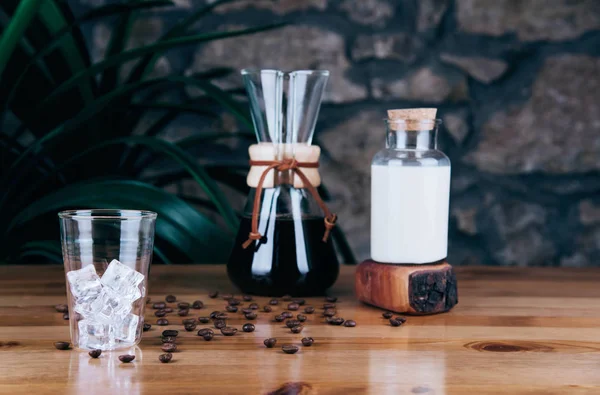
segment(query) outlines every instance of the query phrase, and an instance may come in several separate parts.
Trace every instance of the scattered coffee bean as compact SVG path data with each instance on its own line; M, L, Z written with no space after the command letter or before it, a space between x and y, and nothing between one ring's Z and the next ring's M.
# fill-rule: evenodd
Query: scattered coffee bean
M217 291L213 291L208 294L209 298L213 298L212 299L216 298L219 294L219 292Z
M291 319L286 321L286 325L289 329L290 328L300 325L300 322L297 320L293 320Z
M282 315L276 315L274 318L275 321L278 322L283 322L285 319L286 318Z
M293 299L292 301L300 306L303 306L305 304L305 300L303 299Z
M326 301L329 302L333 303L337 302L338 298L337 297L329 296L331 297L326 297Z
M127 355L120 355L118 358L121 362L125 363L129 363L133 361L135 359L135 355L131 355L125 354Z
M192 318L187 318L189 319L183 319L182 322L183 325L190 324L196 324L196 319Z
M180 310L179 310L177 314L180 316L188 316L189 314L189 309L182 309Z
M225 336L232 336L236 334L238 330L236 328L230 327L223 327L225 328L221 328L221 333Z
M146 332L150 330L151 328L151 324L145 323L143 325L143 331Z
M167 313L172 313L173 311L174 310L170 307L165 307L164 311Z
M167 295L165 299L167 303L173 303L177 300L176 297L177 296L171 295Z
M219 311L214 311L210 314L210 318L212 319L216 319L217 315L221 314L221 312Z
M280 302L276 299L271 299L269 302L270 305L276 305Z
M344 322L344 326L347 327L354 327L356 326L356 322L353 320L347 320Z
M406 318L404 317L399 316L395 318L397 319L396 320L400 321L403 325L406 321Z
M271 306L267 305L266 304L263 308L263 311L266 312L272 312L272 310Z
M172 357L172 353L167 353L159 355L159 361L163 363L167 363L171 361Z
M236 306L241 304L241 301L238 299L233 298L228 300L229 305Z
M393 318L389 320L391 326L396 327L398 327L402 325L404 323L401 321Z
M293 316L293 314L291 312L285 311L281 313L282 316L286 318L292 318Z
M198 317L198 321L201 323L205 323L204 324L209 322L210 320L210 318L208 317Z
M315 312L315 308L313 306L309 306L305 308L304 311L307 314L311 314Z
M326 309L323 313L324 316L327 317L331 317L335 316L336 312L336 310L334 309Z
M177 330L169 329L170 330L165 330L162 332L162 336L168 336L177 337L179 333Z
M245 332L254 332L256 326L250 323L247 323L243 325L242 330Z
M284 295L282 298L283 301L291 301L292 299L293 298L289 295Z
M244 301L250 301L252 300L252 296L248 295L244 295L243 298Z
M209 332L207 333L202 336L205 341L209 341L213 339L214 335L214 333L213 332Z
M199 335L197 336L203 336L208 333L212 333L214 334L213 330L209 328L203 328L199 330L197 334Z
M227 305L226 308L227 311L233 313L234 313L238 311L238 307L229 305Z
M191 332L195 330L197 326L197 324L195 323L188 323L184 325L184 329L189 332Z
M163 309L159 310L156 310L154 313L155 316L158 317L164 317L166 315L166 311Z
M253 312L253 310L249 308L244 308L240 311L244 314L248 314Z
M69 320L69 313L67 312L68 313L64 313L63 316L63 320Z
M382 314L383 318L388 319L392 318L393 314L394 313L387 311L389 312L385 312Z
M166 343L175 343L176 341L176 337L172 336L163 336L162 338L161 336L161 341L163 344Z
M295 311L299 309L299 305L296 303L290 303L291 304L288 304L287 308L289 309L287 310Z
M163 318L159 318L156 323L156 324L160 326L164 326L169 325L169 321L167 319Z
M227 300L229 300L233 298L233 295L231 294L224 294L223 296L222 294L222 299Z
M70 343L68 342L59 341L54 343L55 348L59 350L68 350L70 347Z
M177 345L174 343L164 343L161 347L161 349L165 352L171 353L177 350Z
M217 329L221 329L227 326L225 320L218 319L214 321L214 327Z
M282 351L287 354L295 354L299 349L297 346L288 344L286 344L282 346Z
M345 320L343 318L339 317L333 317L327 322L332 325L336 325L338 326L343 324Z
M336 307L337 306L333 303L327 303L323 305L323 309L331 309Z
M247 313L249 314L245 314L245 318L249 320L253 320L257 318L257 314L255 313Z
M277 341L275 338L267 338L269 339L265 339L263 343L268 348L273 348Z
M199 300L197 300L192 303L192 308L195 309L202 309L204 306L203 302Z
M306 337L301 340L303 345L307 347L309 347L313 345L314 341L315 340L311 337Z
M166 308L166 303L164 302L157 302L152 305L153 309L162 309Z
M291 328L290 327L291 332L297 334L303 331L303 326L302 325L298 325Z
M68 306L65 304L59 304L55 306L56 311L62 313L67 313L68 311Z
M296 318L297 318L297 320L301 322L305 322L307 320L307 316L302 314L298 314Z
M224 320L228 318L228 315L225 313L219 313L221 314L217 314L215 318L217 319L221 319Z
M259 305L256 303L251 303L250 305L249 303L249 308L253 310L255 310L259 309Z
M103 350L98 349L95 349L90 351L89 350L88 354L90 357L95 359L99 357L101 355L102 351Z
M190 308L190 304L187 302L179 302L177 305L178 308L181 309L188 309Z

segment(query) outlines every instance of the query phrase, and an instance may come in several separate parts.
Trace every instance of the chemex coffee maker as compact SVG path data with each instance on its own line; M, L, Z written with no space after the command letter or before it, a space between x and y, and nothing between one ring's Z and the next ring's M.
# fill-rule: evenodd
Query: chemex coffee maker
M436 148L437 129L441 122L436 119L436 109L424 108L418 109L388 110L386 148L376 154L371 164L371 259L362 262L357 268L355 276L355 289L358 299L366 303L388 310L410 314L430 314L448 311L458 302L456 279L451 266L447 261L447 253L450 180L450 159Z

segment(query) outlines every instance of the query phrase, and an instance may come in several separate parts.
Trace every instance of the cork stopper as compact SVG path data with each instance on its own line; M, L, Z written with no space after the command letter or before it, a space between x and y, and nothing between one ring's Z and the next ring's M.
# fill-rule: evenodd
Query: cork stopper
M433 122L436 118L437 108L413 108L411 109L393 109L387 111L388 116L392 129L399 129L404 128L408 131L414 131L430 129L433 127ZM398 126L399 127L394 127L394 120Z

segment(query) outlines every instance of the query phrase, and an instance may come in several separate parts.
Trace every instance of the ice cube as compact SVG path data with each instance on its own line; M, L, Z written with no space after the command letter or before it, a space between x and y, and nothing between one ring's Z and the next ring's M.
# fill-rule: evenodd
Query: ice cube
M142 283L145 277L144 275L114 259L110 263L99 281L106 287L110 287L115 292L131 301L135 301L141 297L142 293L139 288L140 283Z
M95 321L91 319L85 319L78 322L79 334L79 347L86 349L97 349L106 350L114 347L114 341L110 335L110 325Z
M69 288L74 299L74 302L78 304L84 304L91 303L99 295L102 290L102 286L100 277L97 274L93 264L89 264L81 269L69 271L67 274L67 279L69 284Z
M122 297L118 294L114 292L106 286L90 306L91 314L94 320L102 323L113 324L120 322L130 313L132 306L131 300Z
M110 326L113 330L114 338L123 342L133 344L136 338L138 330L139 318L136 314L129 314L118 324Z

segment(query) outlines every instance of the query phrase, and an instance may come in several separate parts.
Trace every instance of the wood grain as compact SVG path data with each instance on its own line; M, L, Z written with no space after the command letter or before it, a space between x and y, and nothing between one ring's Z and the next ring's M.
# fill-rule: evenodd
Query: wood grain
M181 329L181 316L168 317L179 325L151 328L135 351L137 360L128 365L121 364L116 357L124 352L105 353L97 360L90 359L86 352L55 350L52 342L69 338L68 327L52 306L65 301L63 268L47 266L2 266L0 273L0 394L23 394L266 394L290 382L305 383L303 393L324 394L600 394L600 271L593 269L560 269L454 268L460 285L460 303L449 313L432 316L410 317L404 326L394 329L381 316L381 310L360 303L353 296L354 278L353 267L344 267L332 293L341 298L337 304L340 317L357 320L356 328L327 326L318 314L311 315L302 334L295 335L281 325L271 322L272 316L286 306L282 302L270 313L259 313L254 334L240 332L229 339L217 334L211 343ZM171 292L183 301L204 300L206 308L192 311L194 316L207 315L213 310L225 308L224 300L207 298L208 291L234 292L222 266L154 266L151 272L150 297L158 301ZM180 329L179 350L170 364L160 364L159 333L166 328ZM267 337L277 337L279 345L285 343L299 344L303 336L313 336L316 344L293 355L283 354L279 347L267 350L261 342ZM245 321L238 312L229 324L240 328ZM323 298L308 298L307 304L322 306ZM145 318L153 324L156 319L148 309ZM254 298L262 307L268 299Z

